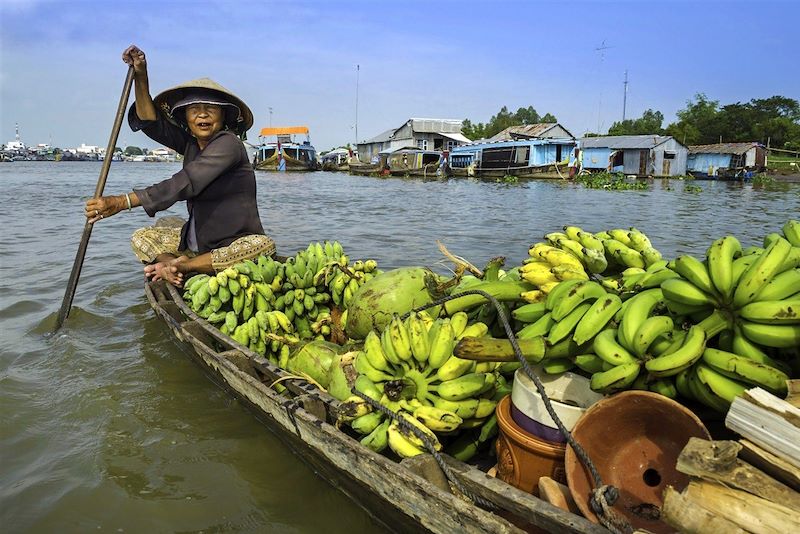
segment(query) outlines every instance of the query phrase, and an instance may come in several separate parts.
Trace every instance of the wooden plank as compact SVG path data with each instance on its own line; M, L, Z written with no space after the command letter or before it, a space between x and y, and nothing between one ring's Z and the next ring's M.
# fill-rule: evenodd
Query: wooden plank
M774 479L762 471L736 457L742 446L733 441L710 441L694 437L689 440L677 460L677 470L690 476L719 482L729 487L734 487L779 504L800 510L800 493Z
M726 518L743 529L758 534L785 534L795 532L800 532L800 515L795 511L783 506L739 490L731 489L713 482L693 480L683 493L688 500L702 507L715 514Z
M795 407L800 408L800 379L795 379L791 380L786 380L788 390L788 394L785 400L790 404Z
M783 482L796 491L800 491L800 470L784 460L770 453L746 439L742 439L738 441L742 447L739 456L747 462L759 468L777 480Z
M576 514L581 514L581 513L571 494L568 487L549 477L544 476L539 479L538 484L539 496L551 504L566 511Z
M746 532L734 523L723 517L709 511L698 504L690 500L669 485L664 492L664 502L661 513L661 520L685 534L705 534L709 533L742 534Z
M760 388L754 388L736 397L729 410L725 420L725 425L745 438L794 466L800 469L800 410Z

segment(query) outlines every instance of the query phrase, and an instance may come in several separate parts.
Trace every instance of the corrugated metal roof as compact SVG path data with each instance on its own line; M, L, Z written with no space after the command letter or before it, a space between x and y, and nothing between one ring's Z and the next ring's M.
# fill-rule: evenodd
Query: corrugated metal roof
M589 137L580 139L580 146L583 148L600 148L623 149L651 149L671 139L671 136L649 135L626 135L622 136Z
M363 141L357 144L367 144L390 141L397 129L395 128L386 131L370 139Z
M454 133L438 132L436 133L441 133L442 136L455 141L467 144L472 143L472 140L466 138L463 134L459 133Z
M490 138L490 141L511 140L516 136L533 137L537 138L543 135L543 134L557 125L557 123L537 123L535 124L511 126L503 130L494 136Z
M722 143L702 145L693 145L688 147L689 153L692 154L704 153L711 154L731 154L740 155L745 153L755 146L760 146L760 144L756 142L750 142L746 143Z
M463 121L455 119L443 119L421 118L412 118L406 122L411 122L411 126L414 132L425 133L461 133L462 125Z

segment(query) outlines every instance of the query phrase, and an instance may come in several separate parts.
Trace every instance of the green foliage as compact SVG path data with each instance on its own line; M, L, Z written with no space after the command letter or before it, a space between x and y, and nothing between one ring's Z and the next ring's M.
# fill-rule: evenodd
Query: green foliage
M628 181L623 173L616 173L600 172L597 173L582 175L577 178L577 181L586 187L592 189L619 190L647 190L649 187L647 181L643 180L638 180Z
M702 187L692 184L685 184L683 190L685 192L695 193L699 193L703 191Z
M662 125L664 117L661 112L648 109L637 119L627 119L623 121L614 122L608 131L608 135L632 135L659 134L663 133Z
M137 155L143 155L144 153L142 149L138 147L134 146L129 146L124 149L124 154L128 156Z
M752 99L746 103L737 102L720 107L719 101L711 100L704 94L698 93L693 100L687 101L686 107L677 113L678 121L669 125L665 131L684 144L711 144L721 142L745 142L756 141L765 144L769 140L772 147L800 150L800 104L797 100L780 96L774 96L763 99Z
M519 182L519 178L517 176L513 175L506 175L501 179L499 179L495 181L500 182L508 184L515 184Z
M758 174L752 178L752 184L755 185L760 186L767 185L771 185L775 183L775 179L772 177L765 174Z
M472 140L488 138L493 136L505 129L511 126L536 124L539 123L553 123L557 122L556 116L548 113L541 117L531 105L526 108L519 108L516 112L512 113L504 105L497 114L493 116L487 123L474 123L468 119L464 120L462 126L462 134Z

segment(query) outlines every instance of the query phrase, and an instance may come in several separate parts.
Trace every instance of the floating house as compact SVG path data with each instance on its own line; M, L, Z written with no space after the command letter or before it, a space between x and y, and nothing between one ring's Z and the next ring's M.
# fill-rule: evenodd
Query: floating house
M618 172L639 177L656 176L680 176L686 174L688 149L671 136L651 135L625 135L619 136L590 137L579 140L579 146L581 153L581 168L591 171L601 171Z
M480 177L501 177L505 175L512 175L520 177L537 175L542 178L567 176L567 169L577 143L575 138L566 128L556 123L543 123L509 127L491 138L454 148L449 156L449 165L453 175L474 175Z
M451 119L439 119L411 118L398 128L388 130L368 140L358 143L358 154L360 162L376 162L379 153L387 150L408 147L415 147L424 151L438 151L451 150L456 147L472 142L461 133L462 121Z
M753 142L745 143L725 143L689 146L687 169L690 174L699 178L733 178L744 177L749 173L763 171L766 166L766 149L763 145Z
M321 169L328 171L347 171L349 167L349 162L352 155L351 151L347 148L337 148L326 153L320 157Z
M315 148L311 145L308 126L293 126L291 127L276 127L262 128L259 137L261 143L258 147L253 159L253 165L256 170L273 171L312 171L320 169ZM297 141L292 136L296 134L305 134L307 138L303 141ZM274 136L274 140L270 139Z

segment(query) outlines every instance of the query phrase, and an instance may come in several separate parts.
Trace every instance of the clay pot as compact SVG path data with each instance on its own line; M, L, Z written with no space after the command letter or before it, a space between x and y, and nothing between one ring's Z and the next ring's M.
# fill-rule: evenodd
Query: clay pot
M626 517L633 527L656 533L667 533L675 530L658 519L663 502L662 495L664 488L669 485L680 491L688 485L689 477L676 470L677 458L691 436L710 440L709 434L702 422L689 410L673 400L655 393L643 391L625 391L603 399L590 407L576 424L572 432L574 438L585 450L597 469L604 484L617 487L621 495L613 507L615 511ZM594 484L591 476L576 455L572 447L568 445L565 457L566 477L571 494L582 513L593 522L599 522L589 505L589 493Z
M497 468L497 478L519 489L538 496L538 480L545 476L566 484L564 465L565 444L547 441L527 432L517 425L511 414L511 398L509 394L501 400L496 409L499 431L496 446L498 463Z

